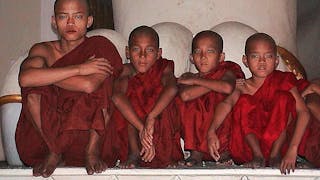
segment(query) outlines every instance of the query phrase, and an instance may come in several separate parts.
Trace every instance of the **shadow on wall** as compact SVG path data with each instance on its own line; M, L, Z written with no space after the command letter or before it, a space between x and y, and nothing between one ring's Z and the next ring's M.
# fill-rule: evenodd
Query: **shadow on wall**
M298 0L297 18L297 35L298 57L307 72L308 79L313 79L320 76L320 54L318 48L320 45L320 0L307 0L309 1L302 0Z

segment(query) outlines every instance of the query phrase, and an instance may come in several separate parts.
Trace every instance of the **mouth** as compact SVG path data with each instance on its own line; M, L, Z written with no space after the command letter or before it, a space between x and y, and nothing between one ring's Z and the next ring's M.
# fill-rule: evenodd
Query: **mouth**
M266 70L266 68L264 67L258 67L258 70Z
M67 30L66 32L69 34L76 33L78 31L74 30Z

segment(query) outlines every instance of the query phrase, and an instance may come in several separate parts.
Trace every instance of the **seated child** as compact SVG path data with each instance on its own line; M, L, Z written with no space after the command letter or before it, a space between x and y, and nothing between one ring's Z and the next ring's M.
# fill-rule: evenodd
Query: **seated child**
M194 74L189 72L184 74L178 79L178 83L181 87L179 92L182 101L184 102L180 104L181 117L183 129L183 137L185 145L185 149L191 151L190 157L181 163L181 165L192 166L197 165L201 165L202 160L211 160L207 145L207 132L211 122L215 106L234 90L236 78L243 78L244 76L239 65L232 62L224 62L225 55L223 52L223 41L221 36L215 32L207 30L199 33L195 36L192 42L192 53L191 60L195 65L199 73ZM227 152L229 125L227 122L219 130L219 136L226 141L223 142L225 148L220 148L221 152Z
M268 165L272 167L279 167L281 172L285 174L295 170L296 159L298 152L298 148L310 118L309 112L303 100L296 87L297 82L293 74L289 72L282 72L275 70L279 60L276 54L276 44L272 37L263 33L257 33L247 38L245 49L245 56L243 56L243 62L250 70L253 76L248 79L244 80L243 84L238 83L233 93L217 106L213 120L213 124L220 124L224 120L228 113L232 111L232 124L230 142L230 152L233 159L237 164L245 164L245 166L254 168ZM214 133L214 127L211 126L208 134L209 144L212 148L212 154L216 157L218 156L219 140ZM295 123L295 127L292 137L288 137L287 132L289 123ZM285 152L283 157L281 152Z
M110 114L105 110L110 109L112 87L113 79L120 74L122 67L121 58L114 45L107 39L101 36L86 37L87 28L93 24L93 18L89 12L89 5L87 0L56 0L54 4L54 15L51 22L59 35L59 40L37 43L30 50L28 56L21 65L19 76L19 83L21 87L22 101L22 108L15 135L17 148L21 160L28 166L33 167L33 176L49 177L55 170L58 165L75 166L86 167L87 174L100 173L108 167L113 167L117 160L117 151L110 136L116 133L114 129L115 123L107 118Z
M139 166L157 168L162 168L175 165L177 161L183 158L182 150L180 144L180 120L173 100L177 94L176 80L174 76L174 62L161 57L162 51L159 47L159 37L156 31L150 27L146 26L141 26L136 28L130 33L128 45L126 49L126 54L131 62L124 65L124 69L119 78L115 81L113 99L115 105L119 111L114 113L114 117L119 122L118 129L121 147L120 156L120 160L126 163L121 163L121 167L126 168L133 168Z
M307 138L307 142L304 155L307 160L314 166L318 168L320 167L320 140L319 142L320 136L320 130L319 132L320 126L320 79L316 79L316 80L311 81L309 85L302 91L302 95L305 99L306 104L310 111L311 116L311 120L308 127L309 132L309 136Z

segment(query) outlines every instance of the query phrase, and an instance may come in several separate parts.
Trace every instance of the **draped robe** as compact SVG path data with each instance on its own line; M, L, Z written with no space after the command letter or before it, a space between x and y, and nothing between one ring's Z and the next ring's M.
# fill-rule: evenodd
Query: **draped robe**
M286 150L286 149L294 131L297 116L295 99L289 91L294 87L297 86L297 81L292 73L288 72L283 72L275 70L265 80L263 84L253 95L245 94L241 94L233 109L232 116L233 120L232 123L230 145L230 149L231 155L234 161L239 164L245 163L251 161L253 157L251 149L245 140L245 136L252 133L256 136L260 144L260 147L264 157L268 162L272 147L272 144L279 138L280 134L286 130L288 137L282 150L282 155ZM306 132L301 143L298 152L300 154L304 154L305 142L305 138L308 136ZM288 125L289 114L292 116L292 122Z
M227 95L213 91L211 91L191 101L183 102L179 102L179 108L181 113L182 127L182 136L184 140L184 146L186 150L190 150L197 151L204 153L203 159L208 160L212 159L209 154L208 147L207 136L208 130L211 124L215 108L217 104L224 100ZM230 61L226 61L219 64L218 68L212 71L203 77L202 78L208 79L217 80L221 79L225 73L229 70L235 74L237 78L244 78L244 75L239 65ZM230 121L228 117L216 131L218 137L221 145L220 150L219 148L220 153L228 150L228 144L230 132Z
M155 158L150 162L143 162L141 161L139 165L143 167L162 168L166 167L172 163L179 161L183 158L180 142L180 119L175 102L173 100L161 113L157 118L154 125L153 143L155 148ZM126 94L134 110L145 125L146 116L150 113L164 88L161 81L165 68L169 66L172 68L174 67L173 61L160 58L154 64L146 73L139 73L129 79L128 84L128 88ZM128 120L127 122L118 110L114 114L114 118L117 119L118 126L117 127L121 141L120 142L121 147L120 158L121 161L126 161L128 158Z
M54 68L62 67L84 63L89 58L93 56L98 58L102 57L108 59L113 67L114 74L104 80L98 89L90 94L82 92L70 91L54 85L42 86L43 87L22 88L22 109L16 131L16 145L21 159L26 165L33 166L42 162L47 155L49 151L62 155L64 163L69 166L84 166L85 162L85 150L89 140L89 129L95 129L101 137L102 140L100 152L103 159L109 166L114 166L117 156L118 147L111 141L116 139L115 123L111 118L106 125L102 110L110 112L113 106L109 103L112 91L112 87L113 79L120 74L122 67L122 60L115 47L109 40L101 36L95 36L86 39L76 48L56 61L52 66ZM40 107L41 127L44 136L43 138L32 124L32 118L29 112L27 98L31 94L36 94L41 95Z

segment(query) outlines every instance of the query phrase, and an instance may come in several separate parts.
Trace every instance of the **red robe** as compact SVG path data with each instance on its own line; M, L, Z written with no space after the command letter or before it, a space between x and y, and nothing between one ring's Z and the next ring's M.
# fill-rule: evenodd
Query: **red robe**
M163 168L174 162L180 161L183 157L180 142L180 118L173 100L163 111L158 117L154 125L153 143L155 147L156 154L154 159L150 163L140 162L140 166L156 168ZM173 61L160 58L155 63L147 72L142 74L140 73L130 78L128 84L128 88L126 95L138 116L144 123L147 116L154 106L163 89L163 86L161 80L164 69L169 66L173 68L174 64ZM113 114L115 119L117 119L118 124L117 128L121 139L121 156L120 160L125 162L128 158L128 121L125 120L118 110Z
M101 36L97 36L88 38L72 51L56 61L51 67L63 67L83 63L94 54L96 58L103 57L109 60L114 68L114 75L106 79L96 91L90 94L66 90L53 85L31 88L22 88L22 109L16 131L16 144L21 159L26 165L33 166L43 161L49 150L56 153L61 153L64 161L67 166L85 166L85 151L89 136L89 129L95 129L102 137L102 142L101 153L102 157L109 166L114 166L117 156L117 147L112 144L111 140L116 138L115 123L111 119L106 127L104 118L102 113L102 109L106 109L110 111L112 108L109 103L112 90L112 84L114 77L120 74L122 67L122 63L121 58L113 44L107 39ZM31 117L27 105L27 96L30 94L37 94L41 95L41 100L40 104L41 110L41 126L45 138L42 138L33 126L31 122Z
M252 153L250 148L245 141L245 136L251 133L255 134L259 141L261 150L265 158L268 162L273 142L277 140L280 135L287 127L288 119L290 114L292 115L293 119L288 127L288 140L293 135L295 120L297 116L296 112L295 99L289 91L297 85L297 81L292 73L286 72L281 72L276 70L266 78L263 84L253 95L245 94L240 95L239 99L233 109L232 115L233 119L231 134L230 147L231 156L235 162L240 164L248 162L252 160ZM304 153L304 148L300 143L299 154Z
M182 103L179 103L179 107L181 112L181 117L183 129L182 130L182 134L184 141L184 145L186 150L191 150L205 153L203 159L207 160L212 159L209 154L208 148L207 135L208 130L211 124L214 112L215 106L219 103L227 96L226 94L218 93L214 91L211 91L207 93L196 99ZM211 72L202 78L211 79L221 79L227 70L231 70L235 74L237 78L244 78L244 75L239 65L229 61L220 63L219 68ZM217 135L220 141L221 147L219 150L220 152L224 152L228 149L228 145L230 128L230 120L225 120L217 130Z

